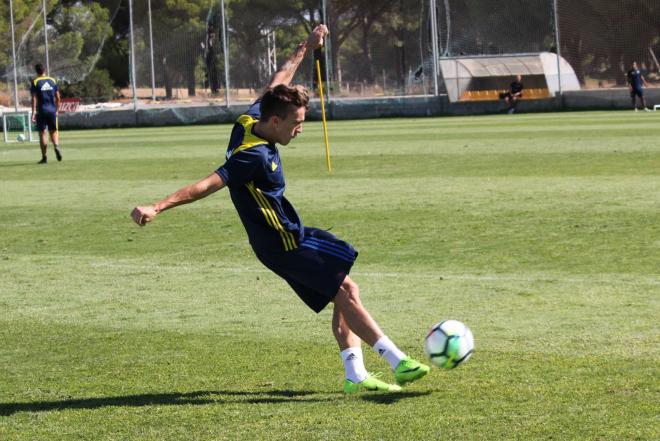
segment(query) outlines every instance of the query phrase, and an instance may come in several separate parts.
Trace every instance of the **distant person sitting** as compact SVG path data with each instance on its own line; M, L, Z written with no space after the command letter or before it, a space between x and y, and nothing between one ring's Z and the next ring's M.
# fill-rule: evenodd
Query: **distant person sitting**
M646 102L644 97L643 88L648 86L646 81L638 67L636 62L633 62L631 68L627 73L627 79L631 97L632 101L632 105L635 111L637 111L636 98L639 97L642 103L642 105L645 111L651 111L647 107Z
M515 80L510 85L509 91L504 93L500 94L500 98L504 100L508 105L507 113L511 114L514 113L517 106L518 101L522 98L523 92L522 75L517 75Z
M421 80L423 76L424 72L423 69L423 65L422 65L415 71L414 75L414 79L417 80Z

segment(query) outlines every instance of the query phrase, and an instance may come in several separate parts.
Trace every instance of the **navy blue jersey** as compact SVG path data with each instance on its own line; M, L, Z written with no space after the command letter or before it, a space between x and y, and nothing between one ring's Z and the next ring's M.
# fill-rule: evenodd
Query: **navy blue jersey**
M631 85L633 89L640 89L642 88L642 84L641 77L642 75L640 70L638 69L631 69L627 74L628 81L630 85Z
M238 118L233 128L226 154L226 163L215 171L224 181L228 187L233 202L248 235L250 243L256 252L282 251L290 251L298 248L303 231L303 226L299 217L291 203L284 197L285 181L278 149L274 143L270 143L254 134L253 129L260 117L259 100L251 106L247 112Z
M34 79L31 86L31 94L37 97L37 113L56 113L56 95L58 88L56 82L52 77L41 76Z
M512 94L516 94L517 93L522 92L523 88L524 88L522 83L517 81L515 81L510 84L510 90Z

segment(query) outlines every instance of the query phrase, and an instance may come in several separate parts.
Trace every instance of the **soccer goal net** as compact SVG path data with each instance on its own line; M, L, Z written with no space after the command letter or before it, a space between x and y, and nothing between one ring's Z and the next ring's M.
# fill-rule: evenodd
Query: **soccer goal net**
M29 142L33 141L31 118L30 112L25 111L23 112L15 112L3 113L2 118L4 141L5 143L18 142Z

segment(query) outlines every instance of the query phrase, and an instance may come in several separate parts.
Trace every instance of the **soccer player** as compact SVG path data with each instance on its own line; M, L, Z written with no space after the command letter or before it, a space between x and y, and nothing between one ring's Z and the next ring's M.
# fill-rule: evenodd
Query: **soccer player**
M400 386L382 381L367 372L364 365L361 344L362 339L390 364L397 382L401 385L418 379L429 373L429 367L407 356L384 334L361 302L358 286L348 275L358 253L349 243L340 240L329 232L303 225L293 206L284 196L285 184L282 163L276 143L285 146L302 132L308 103L308 96L305 88L288 86L307 50L320 48L328 31L325 25L319 25L312 31L307 39L274 75L264 94L235 122L226 154L226 162L208 177L181 189L153 205L138 206L131 213L132 218L139 226L144 226L165 210L201 199L227 186L232 200L246 231L251 245L257 257L264 265L286 281L307 306L318 313L330 303L334 303L332 329L338 343L346 374L343 390L348 394L362 390L399 391Z
M522 98L523 90L522 77L521 75L517 75L515 80L510 85L509 91L505 93L501 94L501 96L509 106L507 112L507 113L512 114L514 113L517 106L518 101Z
M60 94L55 80L47 75L42 64L36 64L35 69L38 76L33 81L31 85L32 105L32 121L36 122L37 128L40 134L40 143L42 158L37 164L47 164L47 151L48 141L46 130L49 131L51 140L54 146L56 157L58 161L62 161L62 155L59 149L59 144L58 125L57 121L60 102Z
M647 87L646 81L638 67L636 62L633 62L631 68L627 73L627 79L631 97L632 101L632 105L635 111L638 111L636 103L636 97L639 97L642 103L642 105L645 111L650 111L646 104L643 91L643 87Z

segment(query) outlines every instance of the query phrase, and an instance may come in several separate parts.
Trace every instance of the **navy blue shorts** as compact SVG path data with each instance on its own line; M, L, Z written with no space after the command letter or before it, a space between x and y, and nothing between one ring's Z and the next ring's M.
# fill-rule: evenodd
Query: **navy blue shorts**
M641 89L633 88L630 92L631 99L632 98L636 97L634 96L639 96L641 99L643 96L643 89Z
M304 302L308 306L317 313L324 309L334 298L357 257L358 253L349 243L340 240L330 233L326 231L310 227L304 227L303 238L296 249L289 251L278 251L274 252L255 249L255 253L260 261L272 271L284 279Z
M57 130L57 114L55 113L43 112L37 113L36 121L37 131L41 132L47 129L52 132Z

